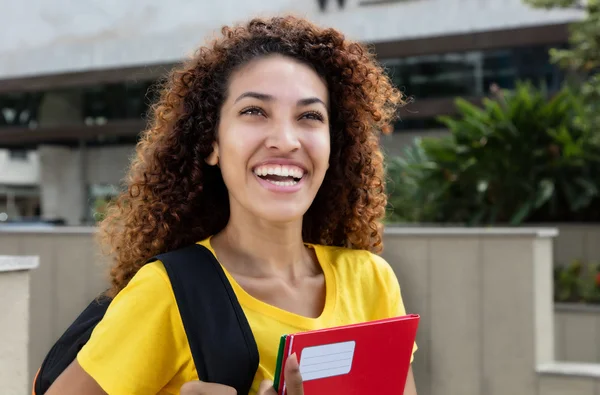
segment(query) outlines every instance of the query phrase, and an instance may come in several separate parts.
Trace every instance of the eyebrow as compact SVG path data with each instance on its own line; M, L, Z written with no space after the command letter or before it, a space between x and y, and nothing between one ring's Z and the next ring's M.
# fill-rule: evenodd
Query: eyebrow
M243 93L236 99L234 103L236 103L245 98L254 98L263 101L272 101L275 99L272 95L256 92L249 91ZM302 106L307 106L313 104L318 103L322 104L326 109L327 107L324 101L316 97L311 97L298 100L297 105Z
M271 95L256 92L248 91L249 92L245 92L238 97L235 101L234 103L236 103L245 98L253 98L264 101L271 101L275 98Z
M324 101L316 97L312 97L308 98L302 99L297 102L299 106L307 106L313 104L318 103L322 104L325 108L328 108Z

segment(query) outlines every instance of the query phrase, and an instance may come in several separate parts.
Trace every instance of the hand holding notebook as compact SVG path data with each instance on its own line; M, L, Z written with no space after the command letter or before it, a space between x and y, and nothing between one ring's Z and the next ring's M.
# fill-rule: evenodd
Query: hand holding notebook
M346 326L286 335L281 340L274 387L280 395L297 395L288 389L286 362L291 354L296 354L299 361L299 367L303 382L304 394L308 395L353 394L403 394L410 363L419 320L418 314Z
M296 355L294 354L289 356L285 365L285 375L287 378L286 382L288 395L304 395L303 382L302 378L300 374L298 361ZM274 387L274 383L265 380L261 384L256 395L277 395L277 392Z
M180 395L236 395L236 390L232 387L224 385L212 383L207 383L199 381L185 383L181 388ZM286 366L286 373L289 395L304 395L302 378L299 372L298 362L294 354L288 358ZM266 380L261 383L256 395L277 395L272 383Z

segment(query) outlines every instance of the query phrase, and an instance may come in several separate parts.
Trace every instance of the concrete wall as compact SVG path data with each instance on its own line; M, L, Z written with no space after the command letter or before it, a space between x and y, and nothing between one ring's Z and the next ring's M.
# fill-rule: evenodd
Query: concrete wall
M134 152L135 146L123 145L121 146L116 146L86 149L86 178L89 184L112 184L116 185L120 183L124 176L129 166L130 160Z
M580 12L558 10L548 11L531 9L522 4L522 0L422 0L390 2L365 7L358 4L364 0L347 0L345 9L339 11L336 0L330 0L327 12L320 12L317 0L265 0L255 1L223 0L219 2L175 0L169 3L156 0L131 0L126 2L81 0L60 0L49 2L41 0L13 3L0 14L0 37L12 37L0 42L0 78L106 68L177 61L194 49L222 25L246 19L252 16L291 13L307 17L320 24L339 28L352 38L372 42L432 36L567 22L580 17Z
M596 363L600 363L600 306L592 305L562 304L556 305L555 322L555 332L556 356L557 360L562 361Z
M600 395L596 377L600 377L600 365L565 364L554 362L554 341L551 274L553 230L526 229L387 228L385 237L386 247L383 255L393 267L399 279L408 312L421 314L422 318L418 336L420 349L416 356L414 367L420 395L503 395L507 394L540 395L568 394ZM0 232L0 249L3 253L40 256L41 267L33 272L31 287L30 358L28 376L32 376L51 344L94 296L107 286L104 278L105 268L92 240L93 229L87 228L63 228L54 230Z
M30 271L38 266L38 257L29 257L0 255L0 317L3 317L0 321L0 386L3 394L17 395L21 394L25 395L30 387L30 378L28 373L29 359L29 343L30 337L29 326L31 321L29 308L31 292L30 279ZM4 253L1 248L0 252Z
M555 262L559 265L566 265L577 259L581 259L587 262L591 262L600 263L600 226L597 224L559 224L560 234L556 241L555 250Z
M130 157L135 147L127 145L128 146L119 146L83 149L54 146L43 146L39 148L40 164L40 181L42 216L47 219L64 218L69 225L78 225L84 222L88 215L87 211L91 203L88 199L88 188L92 185L119 185L128 167Z
M535 372L535 365L553 360L553 336L551 320L551 276L552 240L523 229L502 232L495 229L483 230L429 229L392 229L388 231L385 257L393 266L403 287L405 300L409 310L422 314L423 321L418 340L422 348L415 360L414 368L420 394L438 395L447 394L536 394L541 380Z
M40 266L31 274L29 306L31 319L26 323L29 343L26 373L26 380L29 384L49 349L67 327L97 294L107 287L105 279L106 265L102 265L90 229L76 230L69 229L57 234L51 231L39 232L10 232L0 230L0 253L10 255L28 255L39 256ZM27 301L26 295L8 293L13 301ZM10 392L11 395L21 395L16 392ZM10 394L3 389L0 393ZM0 287L0 293L6 288ZM4 369L2 364L0 371Z
M42 218L51 220L64 219L70 225L80 224L85 217L86 187L83 171L83 153L79 150L72 150L67 147L58 147L51 146L39 148L40 163L41 205Z

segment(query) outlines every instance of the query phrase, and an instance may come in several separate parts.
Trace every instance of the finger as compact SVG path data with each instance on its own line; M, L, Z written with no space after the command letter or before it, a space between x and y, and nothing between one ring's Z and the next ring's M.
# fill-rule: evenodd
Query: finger
M206 383L199 381L193 381L184 384L181 388L180 395L238 395L235 389L231 387L223 385L211 383Z
M261 383L258 390L257 395L277 395L277 391L275 390L273 386L273 382L269 380L265 380L261 382Z
M298 362L296 354L294 353L287 359L284 371L285 371L285 383L288 395L302 395L304 394L302 377L300 371Z

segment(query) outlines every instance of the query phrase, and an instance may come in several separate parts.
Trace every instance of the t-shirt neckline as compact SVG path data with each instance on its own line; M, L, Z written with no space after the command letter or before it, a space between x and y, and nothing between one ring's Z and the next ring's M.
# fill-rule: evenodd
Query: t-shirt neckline
M313 318L293 313L270 304L254 297L244 290L242 286L238 283L227 269L219 262L235 293L241 305L246 308L271 317L285 324L296 327L301 330L308 330L320 328L324 324L329 322L334 313L336 302L336 296L337 290L335 273L327 255L321 246L317 244L303 243L308 247L314 249L319 264L324 275L326 292L324 308L318 317ZM218 261L218 257L211 243L211 237L198 243L208 248Z

